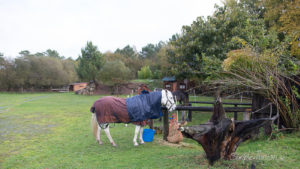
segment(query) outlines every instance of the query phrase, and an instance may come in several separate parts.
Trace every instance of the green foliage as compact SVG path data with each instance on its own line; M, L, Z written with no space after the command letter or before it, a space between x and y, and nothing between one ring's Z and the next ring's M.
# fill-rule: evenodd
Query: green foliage
M149 66L144 66L144 68L143 66L139 72L138 70L138 78L141 79L151 79L153 75L151 70L150 70Z
M174 67L170 61L169 54L168 56L168 51L172 50L170 45L165 45L161 47L161 48L157 54L157 59L152 62L157 63L156 69L154 70L154 74L159 71L159 73L157 73L160 76L157 78L162 78L166 76L171 76L175 74ZM155 76L157 75L153 75Z
M3 58L5 57L0 57L0 90L8 90L8 91L13 89L16 85L14 82L14 81L16 78L16 74L14 64L15 63L11 60Z
M280 41L284 41L288 40L290 47L286 50L289 51L291 55L299 59L300 59L300 49L298 45L299 43L300 33L300 12L299 8L300 2L299 0L264 0L263 4L265 8L264 18L267 26L272 30L272 29L276 30Z
M78 75L81 80L84 81L95 81L93 82L97 83L97 77L99 74L103 65L103 61L101 52L98 49L98 47L93 45L92 42L87 42L86 47L81 49L81 56L79 56L78 61L79 59L79 64L77 70Z
M170 40L169 45L171 46L167 51L169 61L173 64L176 76L195 77L202 80L211 79L210 75L215 77L216 67L219 71L221 64L215 64L215 69L207 69L207 65L211 65L207 61L216 59L222 61L227 58L227 53L233 50L242 49L247 47L258 53L271 53L279 59L278 63L282 71L288 74L295 74L298 70L298 66L294 63L298 60L293 57L298 57L299 49L299 17L297 8L299 1L294 1L268 0L264 1L256 0L243 0L239 1L235 0L226 0L223 7L217 6L213 15L206 18L198 17L191 25L183 26L181 34L174 35Z
M77 80L77 75L75 69L75 62L71 59L64 59L54 50L49 50L45 51L47 52L32 54L27 50L19 52L21 56L14 59L7 59L3 57L0 57L0 90L8 90L6 91L15 90L19 90L21 91L31 89L29 90L40 89L48 89L54 87L61 87ZM52 51L56 55L48 56Z
M221 66L220 61L223 61L226 57L228 51L241 48L247 45L252 46L258 50L262 50L270 47L272 41L269 36L265 36L266 32L263 19L259 18L259 15L255 13L252 8L251 13L245 4L248 1L243 4L233 0L228 0L223 7L217 7L213 16L206 19L199 17L189 26L183 26L183 30L181 35L174 36L170 43L172 45L173 49L169 51L170 61L176 66L177 72L185 76L192 76L204 79L208 78L212 73L213 75L216 68ZM216 63L215 69L207 69L206 61L211 61L207 59L220 60L218 67ZM249 4L248 6L253 6L253 4Z
M133 58L137 57L138 54L137 53L131 46L128 45L126 46L122 49L118 49L113 53L118 53L127 58Z
M45 53L46 56L53 57L61 59L64 59L64 56L60 56L59 53L55 50L48 49Z
M251 71L261 73L265 71L264 68L267 67L271 69L274 68L274 69L277 67L278 63L278 57L277 57L273 55L264 54L266 55L261 55L255 52L248 48L243 49L235 50L228 52L228 58L224 60L223 65L222 65L225 71L233 71L238 73L238 71L234 71L242 67Z
M152 58L156 57L157 54L164 44L163 42L159 42L159 43L155 45L150 43L151 44L147 44L144 48L143 46L142 49L141 53L140 53L143 58Z
M213 57L203 56L203 62L201 63L202 65L202 69L205 74L202 75L205 76L207 81L210 80L217 79L219 76L220 71L222 70L220 65L222 64L222 61L219 59L215 57Z
M266 52L262 54L256 52L248 48L237 50L228 52L228 58L224 60L223 67L227 76L224 76L219 82L227 88L237 87L242 90L251 91L260 95L264 97L268 100L275 106L279 113L283 123L285 127L290 128L298 128L300 125L300 121L299 106L296 98L296 94L292 92L292 87L288 82L292 78L290 78L284 74L286 73L280 70L279 61L280 63L279 57L272 53ZM299 82L292 80L298 86L300 86Z
M125 65L122 61L116 60L114 61L107 61L104 65L100 72L98 77L96 78L101 80L101 82L112 87L112 89L118 93L118 89L119 85L123 84L127 82L132 78L131 73L129 68L125 66Z
M162 72L160 70L156 69L153 73L152 78L155 79L160 79L162 76Z
M20 52L19 53L21 57L32 55L30 53L30 51L26 50L24 50Z
M104 60L109 61L121 60L125 65L125 66L129 68L133 77L138 78L138 71L140 71L143 66L148 66L151 71L151 79L152 78L158 79L167 74L170 74L170 65L168 60L168 56L166 53L166 49L168 48L167 44L161 41L157 44L147 44L146 46L142 47L142 51L138 53L135 48L128 45L121 49L117 49L114 53L108 52L107 51L104 55ZM150 75L145 75L148 76Z
M277 126L274 124L272 124L272 132L270 136L269 135L269 140L271 140L280 139L284 137L284 134L278 130L278 126Z
M121 60L125 65L125 66L129 68L131 73L131 76L136 78L138 70L140 70L144 63L142 59L134 48L128 45L122 49L118 49L113 53L108 52L104 54L104 57L106 61L108 61Z
M121 84L127 82L130 78L130 72L129 67L128 69L122 61L115 60L117 61L106 61L99 75L98 79L101 79L102 82L108 85L112 85Z

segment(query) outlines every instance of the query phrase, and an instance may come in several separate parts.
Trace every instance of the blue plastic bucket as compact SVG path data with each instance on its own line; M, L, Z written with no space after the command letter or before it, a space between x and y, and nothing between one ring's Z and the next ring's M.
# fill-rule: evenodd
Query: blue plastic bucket
M155 130L151 129L144 129L143 132L143 138L144 142L152 142L153 141L154 133L155 135Z

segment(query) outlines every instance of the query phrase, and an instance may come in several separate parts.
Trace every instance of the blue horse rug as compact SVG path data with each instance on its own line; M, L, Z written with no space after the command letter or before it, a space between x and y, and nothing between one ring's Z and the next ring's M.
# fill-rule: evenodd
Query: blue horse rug
M154 119L158 118L162 116L161 105L161 92L152 92L148 94L143 94L131 97L126 99L110 96L106 96L101 98L95 102L91 108L91 112L96 113L98 123L121 123L138 122L143 121L149 119Z

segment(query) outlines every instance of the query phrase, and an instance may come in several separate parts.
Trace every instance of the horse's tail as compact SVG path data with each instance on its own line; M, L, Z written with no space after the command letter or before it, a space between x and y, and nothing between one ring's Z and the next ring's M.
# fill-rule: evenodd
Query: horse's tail
M91 124L91 125L93 132L94 136L97 137L98 125L97 118L96 117L96 113L92 113Z

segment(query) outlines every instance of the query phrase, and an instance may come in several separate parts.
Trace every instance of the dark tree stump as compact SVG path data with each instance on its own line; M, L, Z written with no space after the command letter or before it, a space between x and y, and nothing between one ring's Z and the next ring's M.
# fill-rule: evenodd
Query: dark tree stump
M226 118L224 109L221 102L219 97L214 105L214 112L209 122L195 126L185 127L180 128L183 134L183 135L196 141L201 144L211 165L217 160L221 158L228 160L232 159L233 155L240 143L250 138L254 130L259 128L270 122L276 118L267 118L259 119L244 121L234 121L230 119Z
M252 98L252 111L256 113L253 113L251 119L258 119L270 117L270 115L276 114L276 107L273 105L271 110L271 106L268 106L271 102L266 99L262 96L257 94L254 94ZM264 126L264 134L268 136L271 135L272 131L271 123L266 123ZM257 128L254 133L256 135L258 135L259 134L259 130ZM256 112L257 111L259 112Z

